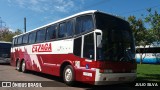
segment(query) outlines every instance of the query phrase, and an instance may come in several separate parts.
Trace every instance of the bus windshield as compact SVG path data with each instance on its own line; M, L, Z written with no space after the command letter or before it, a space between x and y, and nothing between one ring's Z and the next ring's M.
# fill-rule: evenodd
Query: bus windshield
M11 44L7 43L0 43L0 57L3 58L9 58L10 56L10 54Z
M120 61L134 61L135 54L135 50L133 36L130 28L129 23L119 18L106 14L101 13L97 13L95 14L96 20L96 25L97 29L103 30L102 31L102 47L100 48L97 47L97 60L103 60Z

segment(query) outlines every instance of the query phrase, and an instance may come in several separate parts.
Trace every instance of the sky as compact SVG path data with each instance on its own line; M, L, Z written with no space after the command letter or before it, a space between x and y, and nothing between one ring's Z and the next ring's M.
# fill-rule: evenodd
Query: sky
M11 29L9 30L16 31L14 30L19 29L23 30L24 28L24 17L26 17L27 21L27 31L29 31L36 28L55 21L80 12L88 10L98 10L115 15L117 15L121 17L125 17L126 18L132 15L136 16L137 18L141 18L143 19L147 14L147 10L145 9L152 8L153 11L156 10L160 13L160 0L0 0L0 20L3 20L3 25L5 25ZM143 13L143 17L142 15Z

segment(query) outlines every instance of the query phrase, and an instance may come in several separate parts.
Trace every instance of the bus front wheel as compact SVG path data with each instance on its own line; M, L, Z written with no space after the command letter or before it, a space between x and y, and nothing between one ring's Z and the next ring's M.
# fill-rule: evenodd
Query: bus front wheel
M74 83L74 74L73 67L71 65L67 65L64 70L63 73L63 78L64 82L68 85L71 85L71 87Z

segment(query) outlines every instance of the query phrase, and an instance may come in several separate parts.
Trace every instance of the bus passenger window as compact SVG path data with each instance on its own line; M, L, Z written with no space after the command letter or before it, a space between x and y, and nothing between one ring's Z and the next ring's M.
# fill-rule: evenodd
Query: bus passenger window
M67 36L72 36L73 34L73 22L72 21L68 21L66 24Z
M18 45L22 44L22 36L21 36L19 37L18 38Z
M28 34L24 34L26 35L23 35L23 44L27 44L28 42Z
M60 24L60 26L58 32L58 38L68 37L67 36L66 24L64 23Z
M13 37L12 42L12 46L14 46L15 37L14 39Z
M37 30L37 35L36 42L43 42L45 39L45 31L46 33L45 29L43 29L38 31Z
M17 44L17 38L14 38L14 46L18 45Z
M92 16L90 15L85 15L87 16L82 16L77 18L76 21L76 29L75 34L79 34L85 32L90 31L94 28Z
M31 32L29 35L29 44L31 44L35 43L36 33L37 32Z
M47 29L46 36L46 40L49 40L57 38L56 37L56 31L57 27L55 26L49 26Z

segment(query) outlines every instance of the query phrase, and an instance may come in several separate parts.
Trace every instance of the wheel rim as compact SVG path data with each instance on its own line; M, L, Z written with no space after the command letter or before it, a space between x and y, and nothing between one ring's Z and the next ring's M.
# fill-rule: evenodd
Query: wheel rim
M20 64L18 60L17 65L17 70L19 70L19 66Z
M72 79L72 73L71 69L67 68L69 69L66 69L65 73L65 77L66 81L71 81Z
M25 71L25 62L23 60L22 67L22 71Z

